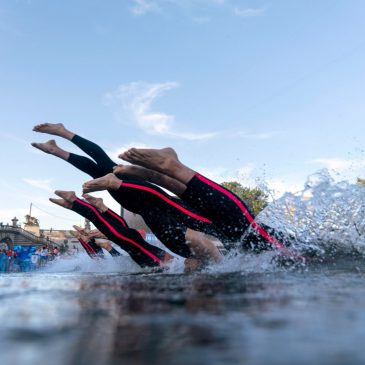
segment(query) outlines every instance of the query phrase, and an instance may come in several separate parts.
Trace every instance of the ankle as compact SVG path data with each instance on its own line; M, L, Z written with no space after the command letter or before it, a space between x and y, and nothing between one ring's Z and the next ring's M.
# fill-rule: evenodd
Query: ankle
M113 175L113 176L108 183L108 190L118 190L120 187L120 180Z
M59 136L68 140L71 141L75 135L76 134L72 132L67 130L68 129L63 129Z
M98 209L101 213L105 213L108 209L108 207L103 204L101 204L97 207Z

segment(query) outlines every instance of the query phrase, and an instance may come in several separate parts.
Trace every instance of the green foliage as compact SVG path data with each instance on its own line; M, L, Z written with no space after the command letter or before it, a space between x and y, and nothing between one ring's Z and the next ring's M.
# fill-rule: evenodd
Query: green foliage
M223 186L234 193L249 205L253 211L255 216L261 211L268 205L268 196L265 192L260 189L256 187L252 188L243 187L239 182L235 181L228 182L223 182L222 185Z

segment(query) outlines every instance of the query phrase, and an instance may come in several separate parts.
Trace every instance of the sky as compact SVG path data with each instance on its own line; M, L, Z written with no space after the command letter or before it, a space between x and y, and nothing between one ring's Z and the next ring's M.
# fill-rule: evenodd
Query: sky
M62 122L69 129L99 144L119 163L118 154L131 146L159 148L169 146L174 147L185 164L219 182L236 180L247 186L263 186L276 198L286 191L301 191L309 175L327 168L335 179L355 182L357 177L365 177L365 158L363 137L365 133L365 24L364 20L365 4L364 0L250 0L69 0L57 1L35 0L0 0L0 114L1 140L0 221L8 223L15 215L22 223L32 204L32 214L39 218L42 228L65 229L83 222L79 216L49 202L54 190L74 190L80 196L82 184L90 178L63 161L34 149L30 142L44 142L53 137L32 132L33 125L44 122ZM68 151L82 154L70 142L58 138L57 143ZM118 211L118 205L105 194L96 194L105 197L107 204Z

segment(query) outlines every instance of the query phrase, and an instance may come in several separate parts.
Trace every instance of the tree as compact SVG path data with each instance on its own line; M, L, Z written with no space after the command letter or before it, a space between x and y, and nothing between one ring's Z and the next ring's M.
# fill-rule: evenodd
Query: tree
M253 212L255 216L261 211L268 205L268 195L263 191L257 187L253 188L243 187L239 182L235 181L228 182L223 182L222 185L223 186L234 193L244 201L251 207Z

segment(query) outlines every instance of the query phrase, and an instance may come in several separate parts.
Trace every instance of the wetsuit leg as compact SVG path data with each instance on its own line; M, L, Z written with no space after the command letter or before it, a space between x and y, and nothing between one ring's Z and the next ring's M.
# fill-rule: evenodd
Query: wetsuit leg
M92 239L88 242L86 242L80 238L79 241L81 245L82 245L89 257L93 259L97 257L104 258L104 254L102 250L102 248L97 245L96 244L94 239Z
M96 178L104 176L103 172L95 162L90 159L86 157L71 153L70 153L69 157L67 161L69 163L78 169L84 172L94 178Z
M113 248L109 251L108 251L111 256L116 257L121 256L121 253L120 253L116 250Z
M153 232L156 237L172 252L176 254L185 258L188 258L193 256L192 252L187 244L185 234L186 236L187 227L175 220L170 216L166 215L164 211L156 207L149 210L148 214L144 214L143 218L148 227L153 227Z
M148 210L143 216L145 223L150 227L154 227L153 232L158 239L170 250L174 253L183 257L187 258L192 256L190 249L186 243L185 237L186 231L186 226L177 222L156 207ZM111 221L114 221L114 225L120 224L123 226L128 227L124 219L110 209L101 214Z
M162 222L165 216L171 217L171 222L175 221L191 229L214 235L215 228L210 220L197 212L180 199L172 197L156 185L138 180L132 180L126 181L122 180L119 189L113 192L113 197L125 208L135 213L142 215L144 219L149 210L156 208L165 213L159 217ZM155 230L150 226L153 232Z
M222 235L215 228L208 219L200 216L189 207L182 201L171 196L155 185L151 183L137 179L132 179L127 176L120 176L123 180L121 187L117 192L113 191L108 191L123 207L132 212L141 215L152 232L159 238L161 242L173 252L184 257L190 257L191 253L189 248L185 242L185 234L187 228L213 235L221 239ZM95 178L103 176L113 171L115 164L100 146L82 137L75 135L71 141L92 158L96 161L95 162L88 158L71 153L68 162Z
M118 227L118 225L121 227L129 228L127 222L119 215L110 209L107 209L107 211L99 214L101 214L104 217L111 223L116 227Z
M146 210L159 204L164 210L165 214L169 214L178 221L188 226L189 228L205 232L213 230L208 219L200 216L180 200L172 197L154 184L138 179L132 179L127 176L121 176L123 181L119 193L115 195L115 192L110 191L111 195L124 207L134 213L144 215ZM98 169L93 165L90 164L91 160L87 162L80 159L81 155L77 160L78 167L83 171L89 170L88 175L93 169L93 174L103 176L113 171L113 167L116 165L99 145L75 134L71 141L92 158L96 163ZM75 154L70 159L75 165Z
M129 189L121 194L117 194L113 191L108 191L123 207L132 212L141 215L147 225L160 241L173 252L181 256L186 258L191 256L191 252L185 241L186 226L178 221L179 217L174 218L169 216L169 212L164 211L156 207L156 196L148 194L142 195L143 189ZM71 154L68 162L77 168L85 172L95 178L105 175L105 171L101 170L97 164L87 157ZM207 232L211 232L213 228L211 225L197 220L190 220L180 213L180 220L188 221L191 229ZM136 187L146 186L151 190L161 191L164 195L169 196L164 192L151 184L138 181L132 181ZM127 224L124 219L115 213L109 210L109 219L113 219L122 220L127 228ZM153 199L151 202L151 196Z
M203 215L210 219L213 224L231 241L239 241L246 230L250 227L256 231L259 235L273 247L284 248L284 244L262 227L255 222L253 214L247 204L236 195L227 189L197 173L188 183L185 191L180 198Z
M102 215L97 209L86 202L79 199L76 199L73 203L72 210L78 213L89 220L110 240L117 244L130 255L133 260L142 267L151 267L160 266L165 255L165 251L147 243L136 230L123 226L122 224L116 225L115 221L107 219L107 215Z
M77 146L95 161L98 166L99 170L100 176L103 176L113 171L113 167L117 165L114 161L112 161L102 148L96 144L80 136L76 135L72 138L71 142Z

